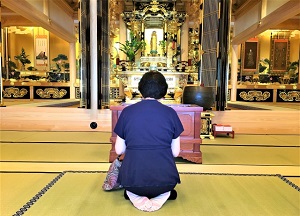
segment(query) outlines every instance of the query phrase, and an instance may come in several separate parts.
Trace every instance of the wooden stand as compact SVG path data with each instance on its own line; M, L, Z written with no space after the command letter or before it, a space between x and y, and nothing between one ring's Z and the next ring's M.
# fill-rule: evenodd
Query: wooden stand
M224 133L228 135L231 134L232 134L232 138L234 138L234 131L214 131L213 134L214 137L216 137L218 133L219 134Z
M180 137L181 141L181 150L179 156L185 159L195 163L202 163L202 153L200 150L200 145L202 141L200 137L201 121L201 113L203 110L203 108L198 106L186 104L182 104L178 105L168 105L176 111L183 125L184 129ZM113 131L117 122L121 112L128 105L124 104L119 106L111 106L110 108L112 112L112 133L111 140L112 144L109 157L109 162L111 162L118 156L115 152L115 144L117 135Z
M213 124L213 136L215 137L219 134L223 134L221 133L225 134L224 133L228 135L231 134L232 134L232 138L234 138L234 130L233 132L231 125L228 130L228 127L227 130L216 130L216 128L217 124ZM223 127L221 124L220 127ZM232 130L229 130L230 129Z

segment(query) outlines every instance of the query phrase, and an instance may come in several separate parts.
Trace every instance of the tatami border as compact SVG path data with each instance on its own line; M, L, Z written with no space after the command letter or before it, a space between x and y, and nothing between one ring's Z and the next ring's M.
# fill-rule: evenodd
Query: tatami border
M24 214L29 208L33 206L33 204L37 202L53 185L67 173L107 173L107 171L63 171L57 176L52 180L40 191L16 212L13 216L19 216ZM300 192L300 187L295 184L289 180L285 177L279 174L245 174L225 173L211 173L191 172L179 172L180 174L199 175L214 175L235 176L269 176L278 177L289 185L293 188Z

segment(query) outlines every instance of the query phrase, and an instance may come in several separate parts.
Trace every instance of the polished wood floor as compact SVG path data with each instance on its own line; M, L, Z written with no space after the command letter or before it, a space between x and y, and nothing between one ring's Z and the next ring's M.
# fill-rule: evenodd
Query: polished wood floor
M231 102L230 101L226 104L228 109L237 110L245 110L249 109L253 110L257 109L272 110L300 110L300 107L299 102L279 102L275 103L271 102L239 102L241 101ZM35 100L31 101L27 100L21 100L5 99L4 101L4 105L7 106L30 107L48 107L46 106L53 107L66 107L64 108L73 107L78 107L80 102L79 101L79 100L70 99L56 100ZM111 100L111 104L115 105L119 103L113 101ZM170 103L170 100L168 100L168 103Z

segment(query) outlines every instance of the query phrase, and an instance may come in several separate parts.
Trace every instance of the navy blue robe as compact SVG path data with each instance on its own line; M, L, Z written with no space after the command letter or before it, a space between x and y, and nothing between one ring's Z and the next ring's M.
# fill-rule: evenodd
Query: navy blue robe
M121 168L118 180L123 187L144 187L176 185L178 183L180 183L180 179L171 148L172 139L176 139L183 131L183 126L175 110L163 104L156 100L142 100L142 101L124 108L119 118L114 131L119 137L125 140L126 148L125 156Z

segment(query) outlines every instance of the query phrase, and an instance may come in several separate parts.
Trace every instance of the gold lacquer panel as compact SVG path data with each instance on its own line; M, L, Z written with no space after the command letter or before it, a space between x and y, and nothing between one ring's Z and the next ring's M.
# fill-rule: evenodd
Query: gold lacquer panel
M27 86L22 87L16 86L10 87L4 86L3 91L3 96L4 98L15 99L29 99L30 97L29 91L29 87Z
M69 99L70 97L70 88L68 87L34 87L34 98L37 99Z
M238 89L237 92L237 101L257 102L272 102L273 98L273 90L271 89L257 89L253 90L249 89Z

